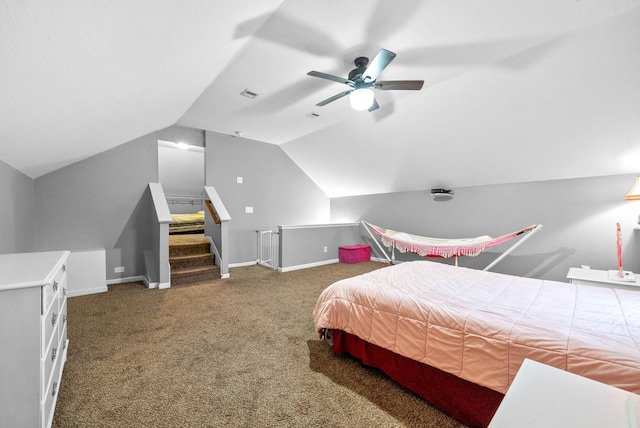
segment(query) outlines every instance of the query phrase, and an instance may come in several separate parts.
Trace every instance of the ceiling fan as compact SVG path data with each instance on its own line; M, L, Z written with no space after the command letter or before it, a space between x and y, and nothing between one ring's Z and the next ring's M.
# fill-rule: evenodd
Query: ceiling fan
M351 106L357 110L364 110L373 111L379 108L372 89L389 90L419 90L423 87L424 80L376 81L380 74L390 63L395 58L396 54L390 51L381 48L375 58L370 63L368 58L364 57L359 57L354 60L355 68L349 74L347 79L329 74L316 71L311 71L307 73L308 75L325 79L348 85L351 89L344 91L316 104L318 106L323 106L347 95L350 95Z

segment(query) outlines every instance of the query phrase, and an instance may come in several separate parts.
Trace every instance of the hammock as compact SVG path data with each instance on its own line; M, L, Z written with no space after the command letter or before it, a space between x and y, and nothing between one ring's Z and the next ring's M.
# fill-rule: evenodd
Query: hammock
M363 220L362 223L380 237L383 244L388 248L393 250L397 248L400 252L409 252L417 254L423 257L438 257L445 258L456 257L456 266L458 256L475 256L490 248L503 243L528 232L539 230L543 226L539 225L532 225L511 233L500 236L496 238L486 235L473 238L452 239L434 238L415 235L383 228L369 223ZM513 246L498 259L488 266L485 270L491 267L523 241L522 239L518 244Z

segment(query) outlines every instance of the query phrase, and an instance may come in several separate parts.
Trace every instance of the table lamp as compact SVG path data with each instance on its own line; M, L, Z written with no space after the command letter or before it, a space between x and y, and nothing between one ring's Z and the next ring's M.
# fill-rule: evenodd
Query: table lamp
M633 186L630 191L629 191L625 197L626 200L640 200L640 175L638 175ZM638 225L640 225L640 214L638 217Z

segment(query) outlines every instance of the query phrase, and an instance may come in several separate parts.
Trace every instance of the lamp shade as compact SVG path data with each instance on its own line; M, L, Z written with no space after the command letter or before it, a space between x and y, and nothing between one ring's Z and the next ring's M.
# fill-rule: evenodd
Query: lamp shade
M625 197L626 200L640 200L640 175L638 175L632 188L627 194Z
M367 88L360 88L352 91L350 95L350 103L352 108L356 110L361 111L369 109L373 103L374 99L374 94L372 90Z

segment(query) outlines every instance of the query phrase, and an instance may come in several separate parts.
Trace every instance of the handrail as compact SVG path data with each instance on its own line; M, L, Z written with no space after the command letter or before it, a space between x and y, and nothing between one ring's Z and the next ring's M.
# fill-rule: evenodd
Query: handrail
M207 199L206 201L205 199L205 204L212 218L216 224L220 225L221 221L216 212L211 201L212 200Z
M159 223L171 223L171 214L165 196L161 183L149 183L149 188L151 193L153 204L155 208L156 215Z
M145 251L145 261L150 288L166 288L170 286L169 241L169 225L172 219L161 183L149 183L149 187L155 212L155 216L158 222L157 227L153 227L153 233L155 237L152 241L151 247Z
M218 215L219 220L222 222L230 221L231 219L222 201L214 187L210 186L205 186L204 188L207 199L211 201L212 206L214 210Z
M229 278L228 260L229 254L229 225L228 223L231 219L220 197L213 186L204 186L204 192L206 205L210 215L219 228L211 237L212 249L214 250L219 261L219 265L222 278ZM205 223L205 231L208 230Z

